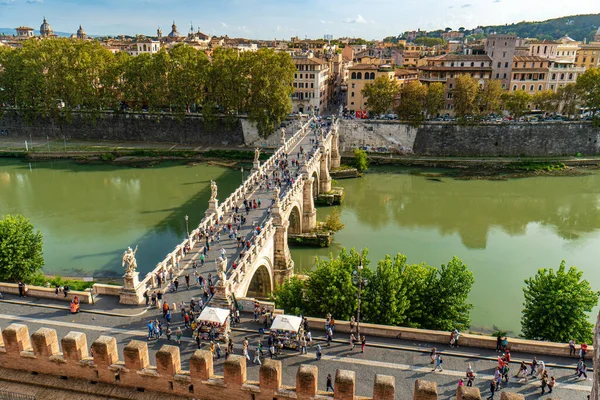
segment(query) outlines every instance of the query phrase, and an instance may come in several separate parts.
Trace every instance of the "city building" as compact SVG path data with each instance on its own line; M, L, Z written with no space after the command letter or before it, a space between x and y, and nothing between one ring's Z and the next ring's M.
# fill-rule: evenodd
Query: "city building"
M40 36L43 37L54 37L57 35L55 35L51 26L47 21L45 17L44 17L42 25L40 27Z
M453 102L453 91L456 79L459 75L466 74L470 75L477 80L480 87L484 87L487 81L492 78L492 58L488 55L475 55L450 54L433 57L428 57L423 60L424 64L418 67L419 75L419 80L425 84L440 82L446 84L445 97L446 101L445 108L446 112L451 113L454 107Z
M504 89L508 89L511 81L511 72L517 44L517 35L512 35L495 34L488 37L485 43L485 53L492 59L492 79L497 79L501 81L502 87Z
M292 58L297 70L294 76L294 91L292 95L292 111L306 113L313 112L317 113L327 107L327 102L329 78L329 69L327 61L316 57L311 52L306 55L295 55Z
M510 83L510 91L522 90L527 92L532 95L539 92L546 90L548 78L548 69L550 61L547 58L535 56L515 56L513 62L512 71L512 75Z
M17 35L18 38L30 38L34 37L34 29L30 27L22 26L18 26L20 27L15 28Z
M588 44L582 44L578 50L576 55L574 64L579 67L584 67L582 68L588 69L600 66L600 42L592 42Z
M557 92L559 87L563 87L571 83L575 83L579 75L585 72L585 68L578 66L573 62L556 60L554 61L550 61L548 72L548 78L547 89Z
M529 55L533 56L537 56L544 57L549 59L553 59L557 56L558 48L559 43L554 41L544 40L542 41L533 41L528 44L529 48Z
M153 54L159 52L161 47L161 43L157 40L153 40L149 38L141 38L131 45L127 51L131 56L137 56L143 53Z
M393 66L389 65L361 64L356 64L348 69L349 74L348 83L346 108L353 113L366 110L368 103L367 98L363 96L362 91L366 84L370 83L380 76L385 76L390 79L394 79L394 70Z
M553 59L561 61L575 62L576 54L580 47L580 43L567 36L565 36L558 40L557 53Z
M395 78L398 83L400 88L403 88L408 82L418 80L418 70L414 69L396 68L394 71Z
M83 30L82 25L80 25L78 30L77 31L77 39L79 39L83 40L87 39L87 35L85 31Z

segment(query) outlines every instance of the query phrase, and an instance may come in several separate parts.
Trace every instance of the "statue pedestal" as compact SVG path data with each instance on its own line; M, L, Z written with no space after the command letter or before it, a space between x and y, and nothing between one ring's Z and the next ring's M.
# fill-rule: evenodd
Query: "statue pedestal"
M260 169L260 161L256 160L253 163L253 169L251 170L256 171Z
M143 296L145 289L144 285L139 282L139 272L135 271L132 275L123 275L124 282L123 286L119 294L120 296L120 303L123 304L137 305L142 304L144 300Z
M219 206L218 199L213 199L215 200L209 200L209 206L205 213L206 217L210 217L211 215L216 214L218 220L220 217L218 209Z
M215 286L215 292L210 303L210 306L229 310L231 309L232 301L230 286L225 282L226 286L220 286L222 285Z

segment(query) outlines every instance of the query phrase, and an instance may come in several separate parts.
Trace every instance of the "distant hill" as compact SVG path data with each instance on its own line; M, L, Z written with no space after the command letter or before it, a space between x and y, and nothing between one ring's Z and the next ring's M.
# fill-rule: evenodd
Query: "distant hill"
M538 22L528 22L524 21L519 23L484 27L485 32L510 33L515 34L523 38L527 37L545 39L558 39L566 35L576 40L581 41L585 38L589 41L593 39L595 33L600 25L600 14L588 14L582 15L569 16Z
M11 36L16 35L16 32L14 28L0 28L0 36L2 35ZM73 33L61 32L53 32L60 37L70 37ZM38 30L34 30L34 35L39 35L40 33Z

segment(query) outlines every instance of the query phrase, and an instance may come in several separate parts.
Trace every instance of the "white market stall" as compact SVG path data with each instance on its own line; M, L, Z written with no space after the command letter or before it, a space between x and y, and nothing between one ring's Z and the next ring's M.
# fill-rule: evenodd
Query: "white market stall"
M284 347L295 349L297 345L298 338L303 334L302 319L303 318L289 315L277 315L274 320L270 328L271 332L275 334L276 339L280 339Z
M194 327L196 334L200 336L201 339L206 340L212 340L210 339L226 341L230 333L229 314L230 314L229 310L210 307L205 307L198 318L196 320L196 326Z

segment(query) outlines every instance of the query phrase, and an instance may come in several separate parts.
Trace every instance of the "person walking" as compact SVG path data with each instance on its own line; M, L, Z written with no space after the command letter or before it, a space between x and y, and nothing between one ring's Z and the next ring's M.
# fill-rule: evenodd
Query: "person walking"
M356 339L353 333L351 333L350 336L350 348L351 346L350 350L353 350L355 347L355 343Z
M363 334L361 338L361 353L364 353L365 345L366 347L366 338L364 334Z
M491 378L493 379L490 382L490 389L491 395L486 399L490 400L494 398L494 395L496 391L496 386L495 379Z
M170 342L171 341L172 331L168 324L166 330L167 331L165 331L167 339Z
M332 379L331 374L329 374L327 375L326 384L326 392L330 391L329 390L330 388L333 393L334 393L334 389L332 383Z
M180 327L178 327L176 333L176 340L178 345L182 344L181 343L182 331Z
M582 376L580 375L584 375L585 379L587 379L587 367L585 363L586 362L583 362L579 370L578 377L579 378Z
M322 350L320 344L317 344L316 351L316 359L319 360L321 359L322 355Z
M571 339L569 342L570 356L575 356L577 352L576 351L576 344L575 340Z
M552 393L553 389L555 385L556 381L554 377L555 376L552 376L549 381L548 384L549 393Z
M542 395L545 394L545 390L548 385L548 377L546 373L544 373L541 379L541 393Z
M443 370L442 365L443 362L441 354L437 353L435 357L435 365L433 370L431 371L434 372L439 368L440 372L441 371Z
M255 351L255 355L253 360L252 363L255 364L261 365L262 364L260 358L260 351L258 347L257 348Z

